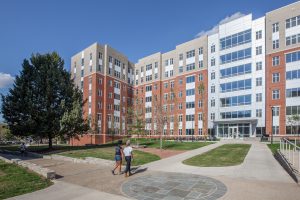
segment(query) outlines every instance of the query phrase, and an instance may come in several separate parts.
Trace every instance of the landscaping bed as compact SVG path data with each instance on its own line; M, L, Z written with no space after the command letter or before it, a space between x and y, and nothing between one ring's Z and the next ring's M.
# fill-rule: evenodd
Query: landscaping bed
M33 192L37 190L43 189L51 185L52 183L51 181L40 176L28 170L18 166L14 164L5 163L4 161L0 160L0 199L4 199L23 194Z
M225 144L221 146L207 152L200 155L195 156L184 161L182 162L185 164L194 166L205 167L218 167L233 166L241 164L244 160L251 146L250 144Z

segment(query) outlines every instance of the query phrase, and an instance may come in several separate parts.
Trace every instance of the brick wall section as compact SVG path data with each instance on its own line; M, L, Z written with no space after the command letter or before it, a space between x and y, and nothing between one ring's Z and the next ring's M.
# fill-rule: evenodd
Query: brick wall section
M285 54L291 52L295 51L300 50L300 48L294 48L288 50L277 52L272 54L266 55L266 106L265 110L266 114L266 134L271 134L272 130L272 113L271 106L279 106L280 108L279 121L279 134L281 135L285 135L286 133L286 71ZM280 98L277 100L273 100L272 97L272 92L275 88L280 90ZM280 81L277 83L272 83L272 74L274 73L280 73ZM272 59L275 55L280 57L280 64L277 66L272 66Z

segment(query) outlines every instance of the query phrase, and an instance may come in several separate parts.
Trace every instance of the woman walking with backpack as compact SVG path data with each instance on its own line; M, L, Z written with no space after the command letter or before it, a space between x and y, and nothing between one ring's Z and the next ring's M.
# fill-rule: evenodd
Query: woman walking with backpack
M122 160L123 154L123 150L121 144L122 146L122 140L119 140L117 146L115 148L115 160L116 162L115 167L112 171L112 174L115 175L115 171L119 166L119 176L121 173Z

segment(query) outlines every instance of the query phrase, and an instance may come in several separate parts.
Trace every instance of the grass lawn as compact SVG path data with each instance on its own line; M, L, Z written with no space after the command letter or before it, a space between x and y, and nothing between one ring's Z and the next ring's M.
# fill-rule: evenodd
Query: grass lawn
M212 144L214 143L212 142L202 142L197 141L193 142L187 142L169 141L163 141L163 149L168 150L191 150L206 146ZM140 145L145 145L150 148L160 148L160 140L148 139L138 139ZM132 139L132 144L135 144L135 139Z
M274 143L272 144L267 144L269 148L272 152L274 155L276 153L277 149L281 148L280 147L280 144L278 143Z
M225 144L221 146L207 152L203 154L195 156L184 161L182 162L185 164L194 166L205 167L221 167L238 165L242 163L247 154L249 150L251 145L247 144Z
M105 159L110 160L114 160L114 155L115 151L114 147L106 147L104 148L98 148L83 150L70 151L68 152L60 153L60 155L67 156L71 157L78 158L92 157ZM133 151L134 159L131 165L135 166L144 164L155 161L160 159L160 157L156 155L150 153L144 152L137 150L135 150Z
M45 188L51 185L52 183L48 180L43 178L36 174L18 166L14 164L10 164L3 162L5 161L0 160L0 199L4 199L15 196L23 194L28 193Z

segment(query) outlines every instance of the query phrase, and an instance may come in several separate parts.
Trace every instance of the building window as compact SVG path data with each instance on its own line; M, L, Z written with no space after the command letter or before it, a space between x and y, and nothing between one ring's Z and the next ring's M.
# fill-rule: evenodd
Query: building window
M262 109L256 109L256 117L260 117L258 118L262 117Z
M215 107L215 99L212 99L211 102L211 107Z
M256 96L256 102L262 102L262 93L257 93Z
M273 90L272 93L272 99L275 100L280 98L280 93L279 89L275 89L277 90Z
M182 85L183 84L183 80L181 79L179 79L179 85Z
M300 43L300 34L295 34L297 35L294 35L286 37L286 46L293 45L299 43Z
M215 86L211 86L211 93L215 93Z
M202 128L199 128L198 131L198 135L202 135Z
M256 62L256 71L262 70L262 62Z
M280 60L279 56L275 56L273 57L272 58L272 66L278 66L280 64Z
M199 50L199 55L203 55L203 47L200 47Z
M183 66L179 66L179 73L182 73L183 71Z
M256 86L262 86L262 77L258 77L260 78L256 78Z
M251 89L252 87L251 79L245 79L247 80L242 80L236 81L220 84L220 88L222 93L227 92L242 90L244 90Z
M286 78L287 80L300 79L300 70L290 70L292 71L287 71L286 74Z
M191 64L186 65L186 71L194 70L195 68L195 63L191 63Z
M211 120L215 120L215 113L211 113Z
M214 80L215 78L215 72L212 72L211 75L211 80Z
M286 63L295 62L300 60L300 51L296 51L298 52L294 52L286 54Z
M262 38L262 30L260 30L256 32L256 40L258 40Z
M191 50L191 51L186 52L186 58L196 57L195 56L195 50Z
M200 60L199 63L199 68L203 68L204 67L203 62L203 60Z
M251 71L251 63L247 63L249 64L245 64L241 65L228 68L222 69L220 71L220 78L225 78L241 75L249 73L251 73L252 69Z
M294 27L300 25L300 15L292 18L287 19L286 22L286 29L288 29L292 27Z
M198 121L202 121L203 120L203 116L202 113L198 113Z
M199 81L203 81L203 74L199 74Z
M272 76L272 82L275 83L276 83L280 81L280 73L273 73Z
M278 22L273 24L272 25L272 32L274 33L279 31L279 23Z
M181 98L183 94L181 90L179 93L179 97Z
M240 60L246 59L251 57L251 48L246 48L248 49L244 49L237 51L233 52L220 56L220 60L221 64L224 64Z
M277 107L273 107L273 112L272 110L273 116L279 116L279 107L275 106Z
M191 83L195 82L195 76L190 76L186 77L186 83Z
M250 94L248 95L235 96L223 98L220 99L221 107L229 107L236 106L247 105L251 105L251 96Z
M169 60L165 60L165 66L168 66L169 64Z
M211 48L211 53L214 53L215 51L215 45L212 45Z
M215 66L215 58L212 58L211 61L211 66Z
M170 58L170 65L173 65L173 58Z
M183 106L182 108L182 103L179 103L178 105L178 109L181 110L182 110Z
M171 81L170 84L171 88L174 88L174 81Z
M199 100L198 102L198 106L200 109L203 105L203 104L202 100Z
M262 53L262 46L258 46L257 48L256 46L256 55L261 55Z
M168 83L166 81L164 84L164 88L168 88Z
M286 92L286 96L287 98L300 97L300 88L289 88L291 89L287 89Z
M240 45L251 42L251 29L248 29L248 30L240 32L236 34L225 37L220 39L220 49L222 50L226 49Z
M279 48L279 40L277 39L278 40L273 40L272 44L273 42L273 49L275 49Z
M183 54L179 54L179 60L183 60Z

